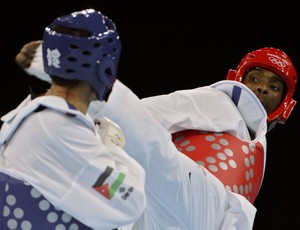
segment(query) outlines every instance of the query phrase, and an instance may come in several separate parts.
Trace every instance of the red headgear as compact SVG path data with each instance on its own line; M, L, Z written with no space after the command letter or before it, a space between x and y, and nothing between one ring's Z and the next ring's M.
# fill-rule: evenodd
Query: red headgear
M281 104L275 111L268 115L269 130L271 129L278 123L284 124L288 118L293 109L297 102L292 98L296 88L297 80L297 73L288 55L282 51L278 49L270 47L266 47L247 53L238 65L236 70L229 69L226 79L229 80L233 80L241 82L247 70L255 67L259 67L267 69L272 71L283 79L287 87L287 92Z

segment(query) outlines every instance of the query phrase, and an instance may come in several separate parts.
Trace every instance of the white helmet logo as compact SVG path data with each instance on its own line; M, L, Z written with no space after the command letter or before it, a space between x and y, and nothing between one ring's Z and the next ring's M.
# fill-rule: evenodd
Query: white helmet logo
M59 58L61 55L61 54L57 49L51 50L48 47L47 52L47 56L48 66L52 66L56 68L60 68L60 63Z

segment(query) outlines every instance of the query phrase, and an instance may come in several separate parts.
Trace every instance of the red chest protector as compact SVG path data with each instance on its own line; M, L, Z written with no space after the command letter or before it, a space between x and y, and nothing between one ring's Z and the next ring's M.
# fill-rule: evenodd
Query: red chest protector
M264 151L261 143L248 143L226 133L220 133L206 132L194 130L186 130L173 134L173 140L178 150L186 155L199 164L205 167L221 181L228 190L241 194L245 197L252 203L254 202L258 194L261 184L263 176L264 160Z

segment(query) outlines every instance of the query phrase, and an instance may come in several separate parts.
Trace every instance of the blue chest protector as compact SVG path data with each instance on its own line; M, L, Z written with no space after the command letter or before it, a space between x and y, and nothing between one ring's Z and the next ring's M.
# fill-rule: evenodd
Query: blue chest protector
M91 228L86 226L63 211L56 208L43 197L37 190L27 183L0 172L0 229L3 230L13 229L32 230L91 230Z

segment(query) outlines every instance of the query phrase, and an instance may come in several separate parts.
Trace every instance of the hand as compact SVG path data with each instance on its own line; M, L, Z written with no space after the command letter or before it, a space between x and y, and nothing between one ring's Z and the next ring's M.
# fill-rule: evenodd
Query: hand
M18 66L19 66L29 75L33 76L38 79L46 82L50 84L51 84L52 81L49 75L45 73L44 69L42 53L42 42L43 41L39 40L37 41L33 41L26 44L21 48L20 52L16 55L15 60Z
M15 57L16 64L22 68L26 68L30 67L32 61L35 55L36 50L40 45L43 42L41 41L31 41L23 46L19 52Z
M104 117L104 118L95 120L95 124L97 128L98 133L100 136L104 144L114 144L123 148L125 145L125 138L123 132L119 126L108 118Z

